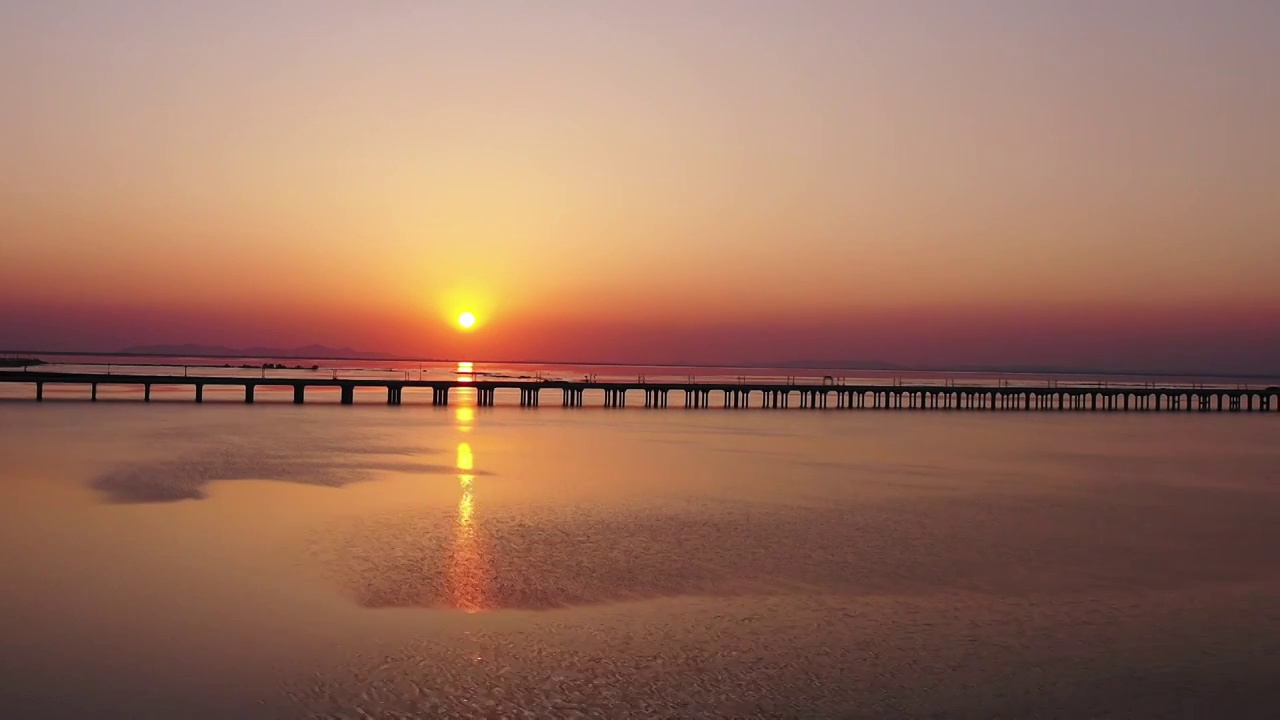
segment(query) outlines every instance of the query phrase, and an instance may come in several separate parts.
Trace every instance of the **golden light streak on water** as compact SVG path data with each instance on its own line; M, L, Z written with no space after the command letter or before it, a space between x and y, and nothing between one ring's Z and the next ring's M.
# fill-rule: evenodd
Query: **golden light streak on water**
M472 613L486 609L486 599L489 574L489 568L482 544L478 536L475 521L474 486L475 482L473 453L469 443L461 442L457 445L456 464L461 495L457 504L448 579L449 595L453 607Z

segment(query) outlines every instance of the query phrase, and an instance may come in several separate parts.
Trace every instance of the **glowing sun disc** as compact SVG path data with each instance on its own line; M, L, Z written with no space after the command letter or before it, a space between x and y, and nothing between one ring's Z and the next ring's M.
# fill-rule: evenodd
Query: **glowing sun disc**
M468 329L473 327L476 321L475 315L470 312L463 312L458 317L457 321L460 326L465 329Z

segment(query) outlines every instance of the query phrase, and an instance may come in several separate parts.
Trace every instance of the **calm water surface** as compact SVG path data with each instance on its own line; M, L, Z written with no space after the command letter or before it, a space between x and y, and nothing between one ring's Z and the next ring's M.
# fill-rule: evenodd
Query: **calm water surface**
M0 714L4 717L669 717L1058 716L1063 717L1276 716L1280 709L1280 447L1280 415L1225 415L560 409L258 403L0 402Z

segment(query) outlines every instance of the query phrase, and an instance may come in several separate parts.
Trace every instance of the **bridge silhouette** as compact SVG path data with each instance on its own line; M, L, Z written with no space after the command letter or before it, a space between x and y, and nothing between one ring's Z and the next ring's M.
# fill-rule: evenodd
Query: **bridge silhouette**
M495 406L498 390L518 392L520 407L540 407L546 394L559 399L561 407L582 407L589 402L608 408L628 408L627 397L643 396L644 408L669 408L672 392L685 408L741 408L999 410L1186 411L1280 411L1280 387L1144 385L1060 385L1051 381L1043 385L959 385L948 382L912 384L863 384L775 382L755 382L748 379L674 382L626 381L572 380L423 380L419 379L193 376L22 371L0 373L0 383L33 386L35 400L43 401L46 386L88 385L92 401L97 401L100 385L142 387L144 401L151 401L153 386L191 388L194 402L203 403L206 387L240 387L246 404L255 402L258 388L291 388L293 403L304 404L309 389L338 389L341 405L354 404L357 389L382 389L387 405L402 405L406 389L432 390L432 406L447 406L457 390L473 390L478 406Z

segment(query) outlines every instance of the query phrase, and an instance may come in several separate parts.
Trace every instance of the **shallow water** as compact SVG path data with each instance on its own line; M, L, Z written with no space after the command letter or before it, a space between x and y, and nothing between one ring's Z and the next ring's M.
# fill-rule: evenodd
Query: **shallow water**
M0 709L4 717L403 717L445 714L486 717L889 716L1274 716L1280 708L1280 566L1280 450L1276 415L611 410L284 404L0 401Z

